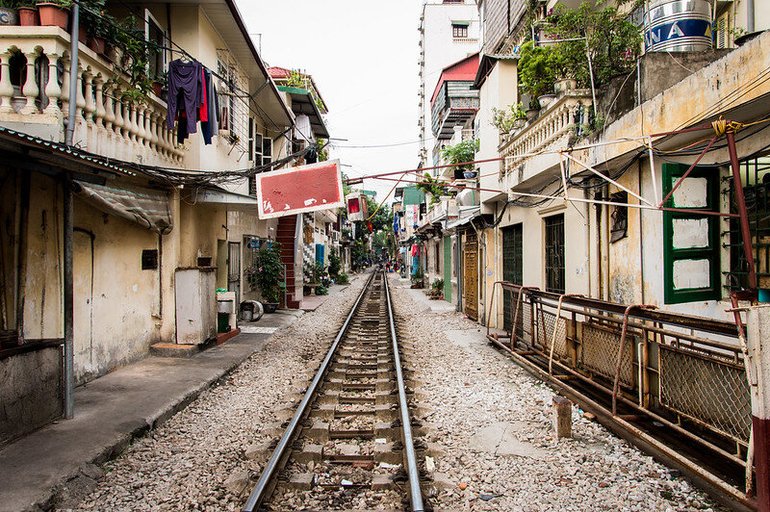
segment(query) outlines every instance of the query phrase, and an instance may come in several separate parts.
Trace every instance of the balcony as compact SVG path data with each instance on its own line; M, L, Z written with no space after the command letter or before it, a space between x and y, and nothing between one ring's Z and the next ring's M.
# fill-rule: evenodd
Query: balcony
M166 126L167 104L150 92L145 102L130 102L123 98L123 93L131 88L127 76L115 70L113 64L81 43L79 51L77 109L73 141L77 147L105 157L151 165L180 165L185 154L184 147L176 144L174 135ZM4 126L49 140L63 142L69 107L70 66L69 61L70 34L57 27L0 26L0 34L3 50L0 55L0 123Z
M444 199L435 204L429 209L427 217L427 222L431 224L439 223L445 220L457 218L458 214L458 205L456 199Z
M441 140L450 140L454 132L454 127L464 125L475 116L479 109L479 91L472 89L472 81L445 81L440 87L432 103L432 118L433 122L432 129L434 135Z
M545 108L540 111L540 115L521 129L512 133L502 135L498 149L501 157L505 157L501 165L500 181L506 180L505 187L512 187L559 163L558 155L551 153L537 156L537 166L532 162L535 158L533 154L549 150L566 148L569 137L575 128L579 125L588 123L588 114L592 104L590 90L572 90L564 93ZM515 177L507 178L515 170L519 171Z

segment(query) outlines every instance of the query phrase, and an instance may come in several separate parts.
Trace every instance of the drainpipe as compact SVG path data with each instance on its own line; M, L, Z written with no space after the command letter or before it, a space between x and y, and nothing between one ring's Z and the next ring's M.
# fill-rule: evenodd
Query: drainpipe
M754 0L747 0L747 32L750 34L755 32L755 13Z
M29 173L23 172L21 176L19 228L19 235L17 241L17 260L18 264L16 290L16 326L18 334L18 344L24 344L24 317L28 255L28 241L29 237L28 233L31 187Z
M70 68L70 74L68 114L68 118L67 127L65 133L65 144L71 146L73 142L75 125L78 80L78 68L79 46L78 38L79 28L79 2L73 2L72 11L71 42L71 46L70 53L71 57Z
M63 293L64 352L64 417L71 420L74 416L74 353L73 304L73 199L70 178L66 177L63 182L64 193L63 214L64 262L63 266L64 273L63 280L64 288Z

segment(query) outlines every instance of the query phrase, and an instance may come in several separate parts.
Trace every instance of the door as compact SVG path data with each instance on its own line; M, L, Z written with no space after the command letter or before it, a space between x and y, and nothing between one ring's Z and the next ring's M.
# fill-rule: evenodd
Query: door
M521 285L523 281L522 273L523 253L523 224L517 224L502 229L503 269L503 280L517 285ZM503 309L504 329L510 333L513 320L513 308L519 297L514 292L505 290L503 293ZM521 317L517 323L520 323Z
M94 258L93 249L93 242L90 234L76 230L73 234L73 298L74 302L73 323L74 365L76 377L79 380L93 370L93 267Z
M444 290L444 297L447 302L452 302L452 284L451 280L452 276L452 242L451 237L446 236L443 240L443 259L444 263L443 268Z
M545 271L546 291L562 294L565 294L565 236L564 215L561 214L545 218Z
M235 292L236 296L236 308L240 303L241 270L241 244L238 242L228 242L228 291Z
M466 234L466 240L464 246L463 293L464 307L464 312L471 320L478 320L478 246L476 233Z

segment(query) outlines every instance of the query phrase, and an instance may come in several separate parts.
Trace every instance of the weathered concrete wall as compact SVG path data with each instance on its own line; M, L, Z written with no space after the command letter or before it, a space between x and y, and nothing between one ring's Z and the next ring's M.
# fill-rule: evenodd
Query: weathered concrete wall
M74 205L76 230L74 235L75 367L76 381L80 383L105 373L118 366L146 355L151 343L159 340L160 276L158 270L141 270L142 250L157 250L159 242L157 234L127 220L102 213L77 198Z
M61 362L61 351L59 347L48 348L13 356L0 360L0 380L3 384L0 388L0 445L12 439L46 424L62 415Z
M492 108L504 109L507 105L516 104L519 100L517 93L517 66L516 61L498 61L494 68L480 89L480 108L476 118L478 130L477 135L480 142L479 151L475 157L479 160L498 158L499 130L492 125L493 116ZM478 165L480 172L480 188L494 190L500 189L500 184L497 178L500 168L500 162L486 162ZM480 195L482 213L491 213L493 207L489 203L499 199L502 194L485 190L481 190Z
M61 186L57 181L33 172L31 179L30 204L28 229L27 264L24 317L24 339L63 338L62 301L62 280L61 255L63 250L62 219L62 203L63 199Z

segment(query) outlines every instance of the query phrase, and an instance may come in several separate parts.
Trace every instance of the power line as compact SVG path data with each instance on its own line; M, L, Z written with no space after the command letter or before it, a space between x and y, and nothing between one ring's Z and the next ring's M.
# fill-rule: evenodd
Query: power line
M184 48L167 35L164 30L163 38L176 48L158 45L158 49L169 51L173 53L178 53L199 64L220 80L225 83L234 91L244 95L251 100L253 100L253 109L251 101L242 101L250 112L268 121L279 135L285 138L290 144L294 142L281 128L264 109L260 107L255 97L245 90L239 87L226 77L213 70L201 62ZM147 40L126 30L112 21L107 19L111 26L125 35L132 38L138 42L147 43ZM140 19L144 19L142 13L137 6L129 4L122 0L116 0ZM87 11L93 15L99 16L100 13L92 9L81 0L71 0L79 5L82 9ZM311 140L297 128L295 123L290 119L291 127L297 130L307 140ZM272 80L266 70L266 82L257 90L259 91Z

